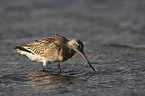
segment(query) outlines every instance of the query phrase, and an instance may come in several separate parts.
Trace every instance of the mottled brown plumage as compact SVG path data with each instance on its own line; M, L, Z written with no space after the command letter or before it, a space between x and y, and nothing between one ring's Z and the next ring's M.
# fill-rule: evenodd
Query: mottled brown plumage
M31 43L21 46L17 46L16 48L17 52L21 53L20 54L28 56L31 60L34 60L39 62L43 62L43 69L42 69L43 71L47 64L47 63L58 62L60 62L65 61L73 56L76 51L81 54L86 61L91 67L95 72L95 69L93 68L88 60L85 55L83 51L83 47L84 47L83 43L79 40L78 39L74 39L70 41L64 37L59 35L53 35L55 36L39 39L41 40L36 40L33 42L29 42ZM60 67L60 63L58 63L59 71L61 71Z

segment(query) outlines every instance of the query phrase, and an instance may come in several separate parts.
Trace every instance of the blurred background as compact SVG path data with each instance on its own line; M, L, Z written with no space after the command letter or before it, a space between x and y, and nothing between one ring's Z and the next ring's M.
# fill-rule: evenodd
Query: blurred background
M51 36L55 34L59 34L64 36L70 39L77 38L81 39L85 42L90 46L96 46L99 44L106 44L111 43L124 44L144 46L145 41L144 40L144 36L145 32L144 31L145 27L144 23L145 17L144 9L145 10L144 4L145 0L141 0L138 2L135 0L108 0L110 1L102 0L89 0L91 1L85 0L63 0L59 1L53 0L23 0L15 0L12 2L9 0L2 0L0 3L0 40L4 41L5 40L12 40L16 41L21 40L27 40L25 41Z
M11 94L12 95L39 95L49 95L47 94L58 96L56 95L80 96L80 94L90 96L95 96L101 94L101 96L144 96L145 88L144 86L145 82L144 77L145 79L145 58L145 52L145 0L0 0L0 67L0 83L1 85L0 90L1 90L0 94L5 95ZM41 64L39 63L30 61L29 59L16 53L15 46L22 45L34 40L55 35L56 34L61 35L69 39L79 39L83 41L85 46L85 51L87 56L98 73L97 74L87 73L92 71L81 57L77 54L70 60L67 61L62 64L62 68L63 72L59 78L58 75L46 74L58 79L63 78L63 83L59 81L55 82L52 80L50 81L52 86L56 84L57 88L49 86L49 88L45 88L41 84L41 88L34 84L33 85L33 91L29 92L32 86L24 86L23 84L28 80L22 80L31 76L28 81L32 83L38 83L33 78L32 73L22 74L20 73L32 72L34 71L39 72L41 68ZM48 67L48 70L53 70L54 74L57 70L57 64L53 64ZM65 82L70 83L65 79L76 81L70 86L62 86ZM40 77L45 73L34 73L33 75ZM87 76L87 81L85 82L80 80L80 77L86 80ZM44 78L38 79L36 80L44 81ZM78 78L76 79L72 79L73 76ZM9 74L17 74L13 76ZM57 86L57 83L62 84ZM82 82L79 84L75 82L77 82Z

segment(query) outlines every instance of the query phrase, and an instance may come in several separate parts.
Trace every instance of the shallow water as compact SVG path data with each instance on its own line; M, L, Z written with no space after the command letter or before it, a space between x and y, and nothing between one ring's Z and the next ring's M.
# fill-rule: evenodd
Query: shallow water
M6 0L4 1L0 1L0 64L0 96L31 96L33 95L38 96L42 95L43 96L102 96L144 96L145 94L145 30L144 32L145 26L145 11L144 0L136 1L138 0L121 0L123 1L115 0L117 1L112 0L106 1L102 0L93 0L89 1L85 0L63 0L59 1L53 0L25 0L21 1L17 0L13 0L13 2L10 0ZM56 63L48 65L45 72L41 72L42 64L37 62L31 61L25 56L16 53L15 46L22 45L34 40L54 35L55 34L62 35L71 40L72 39L77 38L83 41L85 46L85 52L92 65L96 69L95 73L77 52L72 58L62 63L61 64L62 71L59 75L57 65Z

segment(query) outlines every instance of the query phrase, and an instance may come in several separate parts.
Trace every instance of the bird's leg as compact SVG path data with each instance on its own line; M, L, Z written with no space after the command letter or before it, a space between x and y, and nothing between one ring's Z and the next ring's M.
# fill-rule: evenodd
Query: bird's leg
M58 70L60 74L61 70L60 63L58 63L58 66L59 70Z
M45 66L43 66L41 70L41 71L45 71Z
M47 65L46 61L43 61L43 66L41 70L41 71L45 71L46 65Z

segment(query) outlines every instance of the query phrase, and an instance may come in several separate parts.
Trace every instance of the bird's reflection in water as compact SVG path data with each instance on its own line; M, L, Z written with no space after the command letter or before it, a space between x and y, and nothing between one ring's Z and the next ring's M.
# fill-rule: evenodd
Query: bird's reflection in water
M69 72L69 75L68 73L64 73L60 74L52 72L44 71L46 72L35 72L19 73L7 75L2 76L0 79L3 83L8 84L18 84L20 86L25 86L29 88L28 90L29 90L33 91L31 90L47 89L63 87L71 85L76 86L77 86L86 82L87 82L87 81L90 77L94 76L94 73L85 73L85 74L83 73ZM77 75L80 74L79 76Z
M61 75L56 73L44 72L30 72L32 73L27 73L27 75L26 75L29 80L28 82L25 82L25 86L31 86L47 88L47 89L50 88L54 88L67 86L71 84L73 84L77 85L82 84L82 83L88 81L85 79L79 79L79 77L69 76Z

